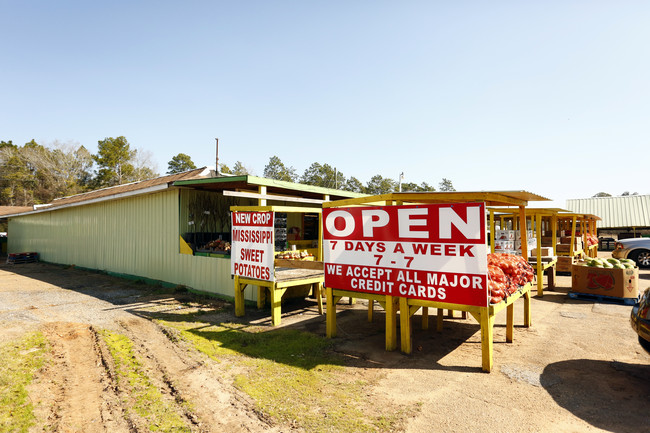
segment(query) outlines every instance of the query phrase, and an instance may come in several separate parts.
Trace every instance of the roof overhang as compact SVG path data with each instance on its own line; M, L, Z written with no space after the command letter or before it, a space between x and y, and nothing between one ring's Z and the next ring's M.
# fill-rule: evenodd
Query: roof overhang
M526 206L529 201L549 201L549 199L526 191L491 191L463 192L457 191L455 192L419 192L393 193L334 201L322 204L326 207L365 206L371 205L378 206L382 206L388 203L418 204L435 203L459 203L484 202L488 206Z

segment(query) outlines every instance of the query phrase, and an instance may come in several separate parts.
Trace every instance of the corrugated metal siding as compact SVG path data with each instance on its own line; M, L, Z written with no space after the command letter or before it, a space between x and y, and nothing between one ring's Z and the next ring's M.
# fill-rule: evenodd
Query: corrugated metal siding
M44 261L78 266L149 278L190 287L197 290L233 297L233 282L230 276L230 259L188 256L179 253L179 190L167 190L162 192L30 215L9 218L9 252L21 252L34 251L39 253ZM246 299L254 300L256 296L255 290L247 290Z
M566 205L567 210L577 213L583 213L598 215L602 220L597 222L597 227L602 228L620 228L643 227L650 227L650 195L633 195L629 196L609 197L602 197L583 199L577 199L567 200Z

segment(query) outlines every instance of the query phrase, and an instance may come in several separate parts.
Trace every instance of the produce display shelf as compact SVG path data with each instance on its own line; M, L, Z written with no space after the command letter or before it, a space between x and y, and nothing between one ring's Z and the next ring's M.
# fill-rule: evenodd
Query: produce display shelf
M524 327L531 327L531 305L530 290L534 284L528 283L507 298L497 304L492 304L487 307L478 307L463 305L452 305L444 303L407 298L399 298L401 341L401 349L403 353L410 354L412 350L411 325L411 317L421 308L434 308L438 309L437 320L437 330L441 332L443 323L442 309L463 311L472 315L480 325L481 329L482 359L482 371L490 372L493 365L493 328L496 314L507 308L506 325L506 342L512 343L514 334L514 303L520 298L524 297ZM423 318L427 315L423 310Z
M258 309L263 309L265 302L267 288L270 295L272 325L277 327L281 322L281 303L282 297L286 292L289 287L304 285L311 285L312 293L318 303L319 314L323 314L322 297L322 288L324 280L324 273L322 267L322 262L302 262L312 264L312 268L283 268L276 266L274 273L275 276L273 281L268 281L251 278L242 277L235 275L234 279L235 301L235 316L240 317L245 315L244 290L248 285L257 286L258 290L257 295L257 305Z
M310 285L312 294L317 300L319 313L323 315L322 290L324 279L324 266L321 260L322 255L321 242L322 235L319 234L318 248L310 249L317 254L313 257L306 258L302 260L274 258L272 270L272 281L234 275L235 316L242 317L245 313L244 289L248 286L257 286L257 309L262 309L265 303L267 290L269 292L272 314L271 319L273 327L279 325L281 321L281 301L288 288L297 286ZM321 208L290 206L274 206L261 205L257 206L231 206L231 212L255 212L306 213L319 214L318 225L320 227L320 216L322 212ZM228 255L233 260L237 260L235 256Z

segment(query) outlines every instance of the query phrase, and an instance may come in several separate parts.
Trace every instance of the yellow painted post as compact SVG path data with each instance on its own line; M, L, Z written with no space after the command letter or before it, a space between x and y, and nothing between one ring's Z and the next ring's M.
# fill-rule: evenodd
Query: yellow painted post
M553 255L554 256L558 255L557 254L556 248L557 242L558 219L556 215L553 215L551 218L552 241Z
M281 321L281 300L282 296L286 289L278 289L275 287L269 287L271 307L272 317L272 322L273 326L279 325Z
M239 280L239 276L235 275L234 280L235 314L237 317L241 317L245 315L244 296L243 289L240 284Z
M513 342L514 326L514 304L510 304L506 309L507 316L506 319L506 342L510 343Z
M321 283L314 283L312 286L316 296L319 314L322 315L323 313L322 291L323 285L322 283Z
M374 300L370 299L368 301L368 322L370 322L370 324L373 320L374 312Z
M532 324L531 317L531 302L530 291L527 291L524 295L524 326L529 328Z
M490 252L494 254L495 244L495 228L494 211L490 210L489 216L490 232Z
M537 292L538 296L543 297L543 264L541 258L541 224L542 216L538 214L538 218L536 219L535 230L537 241L536 255L537 257Z
M334 301L333 290L331 287L327 287L326 290L326 337L331 338L336 337L337 332L336 321L336 302Z
M481 340L482 346L482 370L487 372L491 371L493 364L493 331L494 317L489 314L489 307L484 307L480 309Z
M428 330L429 328L429 311L428 307L422 307L422 329L424 330Z
M437 324L436 328L437 332L441 332L443 329L443 322L444 318L443 316L444 310L442 309L437 309L437 315L436 320L437 318Z
M322 261L324 256L323 255L323 242L322 221L322 212L318 214L318 242L317 255L316 260L318 261Z
M397 348L397 310L396 299L392 296L387 295L385 303L386 323L386 329L385 333L386 343L386 351L392 351ZM408 314L408 308L405 313Z
M574 215L572 219L571 230L571 239L570 252L570 256L573 258L575 254L575 239L576 227L577 219Z
M407 298L399 297L400 319L401 343L401 351L406 354L412 354L411 324L410 309L408 305L408 301Z
M266 195L267 191L267 187L265 186L259 186L258 189L259 194L262 195ZM268 201L264 198L259 198L258 201L258 206L266 206L267 202Z
M527 242L527 231L525 207L520 205L519 210L519 228L521 235L521 246L522 252L521 250L522 257L528 257Z

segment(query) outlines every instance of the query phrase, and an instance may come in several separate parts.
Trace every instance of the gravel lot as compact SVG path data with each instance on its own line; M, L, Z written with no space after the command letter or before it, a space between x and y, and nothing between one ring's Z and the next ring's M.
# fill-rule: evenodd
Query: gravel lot
M380 406L405 405L419 408L403 425L406 432L438 431L549 432L631 432L650 431L650 356L642 350L629 324L630 306L569 299L570 277L558 276L556 289L545 289L544 298L532 297L532 328L523 328L523 305L515 305L515 342L505 344L505 311L497 316L495 327L494 369L491 375L481 372L480 328L474 319L447 319L443 332L419 330L418 319L414 319L413 356L384 351L383 312L376 312L374 323L368 323L364 303L340 306L336 351L349 357L351 373L381 378L370 392ZM223 375L219 365L173 343L145 313L153 308L182 309L188 295L153 294L149 287L96 273L38 263L10 266L0 263L0 344L10 341L31 330L42 330L50 342L56 363L41 371L30 394L38 409L39 428L55 431L144 431L138 424L125 420L124 409L102 362L102 348L97 345L96 330L107 329L128 335L149 361L150 374L174 385L165 392L178 394L195 405L191 426L194 431L301 431L300 426L284 425L259 413L249 397L240 393ZM283 307L282 326L325 335L325 316L318 316L315 302L307 300L289 303ZM270 328L270 312L248 308L244 320ZM213 317L215 321L236 321L234 307L228 304L222 315ZM641 271L640 289L650 287L650 271Z

